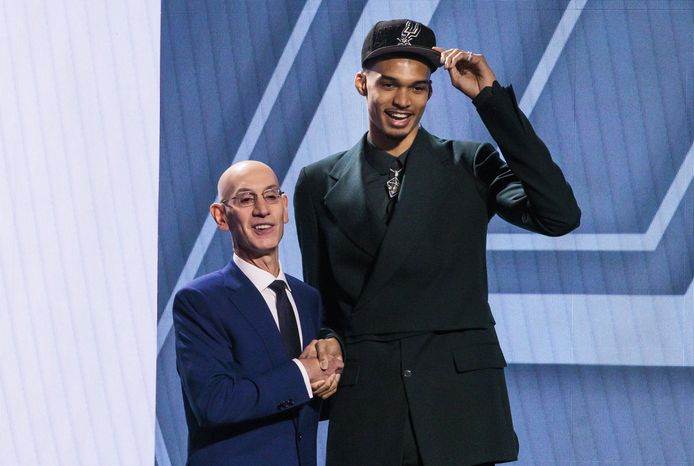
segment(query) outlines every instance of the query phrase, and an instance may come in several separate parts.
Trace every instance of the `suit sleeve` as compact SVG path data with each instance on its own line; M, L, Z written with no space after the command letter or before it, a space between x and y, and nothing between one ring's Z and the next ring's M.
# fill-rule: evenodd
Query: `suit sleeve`
M303 280L320 291L324 311L321 326L321 336L324 337L330 333L334 336L338 336L330 329L339 327L333 319L336 313L335 287L331 269L327 256L325 241L320 230L309 177L304 167L299 175L295 189L294 200L294 209L298 240L301 252L303 273ZM338 337L338 340L342 347L342 340Z
M186 398L199 425L209 427L238 423L270 416L296 407L310 400L301 373L294 362L290 360L263 373L251 376L245 373L235 359L233 342L225 336L220 323L214 320L214 312L202 292L192 289L183 289L176 295L173 306L173 314L175 330L177 366Z
M487 195L492 211L511 223L532 231L551 236L559 236L574 230L580 223L581 213L571 188L559 167L554 163L546 146L534 131L530 123L518 106L512 88L503 88L496 81L491 88L487 88L473 101L483 122L503 153L506 163L500 158L498 151L488 144L480 146L475 156L473 166L474 174L488 186Z
M314 287L319 289L319 266L321 253L319 248L318 239L319 235L317 218L313 206L308 179L305 168L302 168L295 187L294 204L296 226L299 245L301 252L303 275L303 280Z

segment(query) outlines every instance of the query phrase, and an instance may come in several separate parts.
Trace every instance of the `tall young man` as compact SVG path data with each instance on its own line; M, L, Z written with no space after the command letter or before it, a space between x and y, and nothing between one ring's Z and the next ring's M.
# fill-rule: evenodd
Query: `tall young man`
M496 214L522 228L550 236L564 235L578 226L581 214L569 184L519 108L512 88L501 87L483 55L457 49L437 49L434 31L413 20L380 21L368 32L362 51L362 70L355 75L355 90L364 97L368 112L368 132L351 148L302 169L295 192L295 208L305 279L321 291L328 324L345 338L347 360L336 396L331 401L327 462L335 466L398 465L477 465L516 460L519 446L513 429L503 369L506 365L494 328L495 323L487 302L486 239L488 221ZM488 143L440 139L418 125L433 91L429 75L441 65L449 73L452 85L470 98L504 156Z

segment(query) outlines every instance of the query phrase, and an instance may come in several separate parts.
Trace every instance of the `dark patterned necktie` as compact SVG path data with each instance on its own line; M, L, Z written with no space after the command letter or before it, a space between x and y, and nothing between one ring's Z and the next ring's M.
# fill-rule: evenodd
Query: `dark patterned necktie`
M296 358L301 352L301 346L297 323L294 312L286 292L286 282L277 280L268 286L276 293L276 304L278 315L279 327L284 343L285 347L290 358Z

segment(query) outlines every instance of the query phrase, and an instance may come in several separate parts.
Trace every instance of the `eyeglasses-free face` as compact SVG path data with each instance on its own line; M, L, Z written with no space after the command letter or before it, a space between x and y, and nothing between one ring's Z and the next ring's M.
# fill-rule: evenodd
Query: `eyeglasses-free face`
M250 207L256 204L259 195L254 192L248 191L244 191L229 199L222 199L220 202L225 205L229 206L228 202L230 201L238 207ZM283 191L276 187L270 188L262 192L261 195L267 204L276 204L282 199Z
M377 60L355 76L355 86L358 92L366 98L369 124L369 138L378 147L387 147L399 154L410 147L415 138L428 101L432 94L432 87L430 79L431 69L424 63L415 59L403 57L397 57ZM396 147L392 146L397 141Z

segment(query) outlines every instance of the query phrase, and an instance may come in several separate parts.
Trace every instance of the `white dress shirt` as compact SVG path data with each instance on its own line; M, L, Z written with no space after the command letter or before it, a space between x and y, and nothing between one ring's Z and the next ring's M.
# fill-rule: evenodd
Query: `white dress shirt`
M281 263L279 265L279 273L276 278L270 273L242 259L233 253L233 260L242 272L258 290L265 301L276 324L279 330L279 323L275 292L268 286L278 279L286 283L286 293L293 310L297 325L301 346L303 348L304 344L299 314L288 283L282 270ZM302 375L310 398L313 397L308 374L302 363L296 359L293 360L300 370Z

